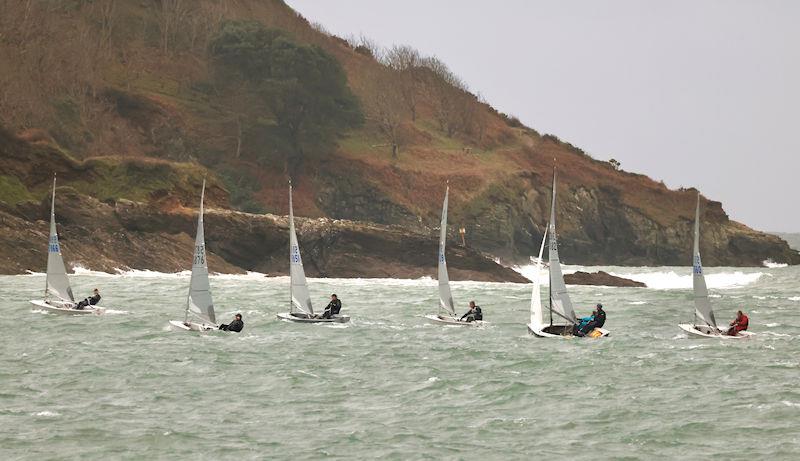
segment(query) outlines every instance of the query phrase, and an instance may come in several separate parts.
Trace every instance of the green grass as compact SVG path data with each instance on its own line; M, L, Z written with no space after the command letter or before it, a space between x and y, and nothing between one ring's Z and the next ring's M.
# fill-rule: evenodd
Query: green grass
M4 202L10 205L15 205L28 200L34 200L35 198L19 180L19 178L1 175L0 178L0 201Z

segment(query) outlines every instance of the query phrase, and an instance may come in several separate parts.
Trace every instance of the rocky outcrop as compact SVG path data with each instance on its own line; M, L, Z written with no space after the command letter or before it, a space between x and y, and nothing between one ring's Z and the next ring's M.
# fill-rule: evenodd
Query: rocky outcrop
M173 272L189 269L197 215L190 209L178 206L168 210L156 205L122 200L109 204L81 194L68 186L57 189L56 205L60 238L66 261L70 264L108 272L128 268ZM340 220L295 218L307 276L325 277L373 277L416 278L436 275L437 238L394 227ZM205 215L205 233L210 271L228 273L255 271L275 275L287 274L288 220L283 216L251 214L226 210L208 209ZM42 271L46 260L49 203L46 199L38 204L28 202L16 208L0 208L0 273L22 273L27 270ZM461 280L528 282L525 278L476 251L455 246L447 251L451 280Z
M646 288L646 284L630 279L614 276L604 271L600 271L593 273L589 273L580 271L570 274L564 275L565 283L573 285L611 286L614 287L635 287Z

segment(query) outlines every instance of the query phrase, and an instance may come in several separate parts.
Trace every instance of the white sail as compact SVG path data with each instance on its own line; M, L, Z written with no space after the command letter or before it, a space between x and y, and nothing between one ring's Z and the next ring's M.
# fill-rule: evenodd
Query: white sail
M543 252L548 232L548 228L545 228L545 230L540 247L534 275L533 286L531 298L530 317L530 325L540 329L543 324L543 318L541 296L541 288L540 275L542 263Z
M694 300L696 311L696 317L705 324L715 329L718 329L708 295L707 285L704 277L699 248L699 223L700 195L698 192L694 231L693 262L693 288Z
M56 301L74 303L74 298L67 275L62 255L57 232L54 212L56 180L54 176L51 207L50 226L46 281L45 301Z
M447 225L447 216L449 192L449 185L447 187L442 210L438 262L438 280L440 304L440 308L444 310L451 316L455 316L455 309L449 282L445 252L446 245Z
M305 275L297 237L294 224L292 194L292 186L290 181L289 186L289 222L290 244L290 284L291 302L290 311L294 311L295 307L305 314L313 315L313 308Z
M205 183L204 179L202 188L200 206L197 229L191 276L189 293L187 298L186 317L191 313L208 323L216 324L215 313L210 288L204 238L204 230L203 217L204 211L203 206Z
M552 199L549 231L550 235L549 248L550 284L551 318L551 325L568 325L577 323L573 305L566 289L559 257L558 250L555 215L556 199L556 175L554 170L553 179Z

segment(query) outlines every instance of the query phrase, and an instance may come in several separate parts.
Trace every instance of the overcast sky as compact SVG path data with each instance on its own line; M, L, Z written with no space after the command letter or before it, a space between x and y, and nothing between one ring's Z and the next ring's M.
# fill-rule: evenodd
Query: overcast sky
M721 201L732 218L764 231L800 231L798 172L800 143L800 1L785 0L733 1L552 0L548 1L513 0L497 1L446 0L288 0L289 4L311 21L320 23L337 36L366 35L381 45L409 44L427 55L436 55L498 110L518 116L523 122L542 133L552 133L602 160L617 158L625 170L647 174L671 187L696 186L709 198Z

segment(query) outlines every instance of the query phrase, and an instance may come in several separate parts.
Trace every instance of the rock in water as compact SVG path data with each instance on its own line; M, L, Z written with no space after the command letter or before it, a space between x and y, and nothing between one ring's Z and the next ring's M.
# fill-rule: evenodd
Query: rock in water
M637 287L646 288L646 284L633 280L615 276L603 271L592 273L579 271L572 274L564 275L565 283L573 285L587 285L602 286L625 287Z

